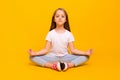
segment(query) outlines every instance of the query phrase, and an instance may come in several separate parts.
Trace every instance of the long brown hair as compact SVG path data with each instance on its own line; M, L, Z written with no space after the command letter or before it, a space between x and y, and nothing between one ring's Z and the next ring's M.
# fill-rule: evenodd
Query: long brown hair
M69 31L71 31L70 28L69 24L68 15L66 11L62 8L58 8L58 9L57 8L53 14L52 19L52 20L50 28L50 31L56 28L56 23L54 22L54 18L57 11L60 10L62 10L65 14L66 18L66 22L64 24L64 28Z

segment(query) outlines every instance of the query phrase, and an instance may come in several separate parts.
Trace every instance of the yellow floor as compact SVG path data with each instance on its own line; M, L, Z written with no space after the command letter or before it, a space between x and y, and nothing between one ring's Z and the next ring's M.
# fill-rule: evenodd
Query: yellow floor
M107 80L105 79L114 80L119 80L120 78L119 74L120 72L120 61L119 57L120 55L116 53L119 53L119 50L107 48L108 49L104 48L94 49L95 50L94 54L93 54L88 62L84 65L79 67L73 68L70 69L65 72L59 72L49 69L40 67L36 65L29 61L27 53L27 48L25 49L23 49L24 47L23 48L19 47L18 48L14 47L15 48L9 48L14 50L5 51L7 50L4 50L4 55L1 55L1 57L2 65L0 66L1 70L1 76L0 78L4 80L12 79L13 80L23 80L21 79L30 80L37 80L41 79L46 80L50 79L51 80L56 80L66 79L64 80L75 79L92 80ZM14 43L13 45L15 45Z
M54 0L50 1L30 0L9 0L4 2L4 1L0 3L1 8L0 17L0 72L0 80L55 80L108 80L120 80L120 26L120 11L119 0L103 0L99 1L93 0L77 0L73 2L72 0ZM61 7L62 7L66 9L69 15L69 19L72 31L74 35L75 39L75 44L76 48L77 48L84 51L88 50L89 48L93 48L94 52L90 59L85 65L67 70L66 72L58 72L50 69L44 68L37 66L31 62L29 60L29 56L27 52L28 49L31 48L35 51L37 51L43 48L44 46L45 41L45 37L49 29L50 24L51 20L52 14L56 8Z

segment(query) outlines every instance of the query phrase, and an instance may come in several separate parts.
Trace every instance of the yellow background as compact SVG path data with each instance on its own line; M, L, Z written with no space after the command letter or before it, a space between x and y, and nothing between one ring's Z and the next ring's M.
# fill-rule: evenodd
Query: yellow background
M65 0L4 0L0 1L0 80L9 80L7 79L16 80L71 80L69 79L78 80L108 80L106 79L113 80L119 80L120 78L120 27L120 4L119 0ZM31 48L35 51L37 51L43 48L44 46L45 41L45 37L49 30L51 22L52 15L55 9L59 8L60 7L64 8L67 12L69 17L70 26L75 38L75 47L83 51L87 51L89 48L93 48L94 52L90 59L87 63L86 65L75 68L69 69L68 71L64 72L58 72L50 69L44 68L39 67L29 61L29 56L27 52L28 49Z

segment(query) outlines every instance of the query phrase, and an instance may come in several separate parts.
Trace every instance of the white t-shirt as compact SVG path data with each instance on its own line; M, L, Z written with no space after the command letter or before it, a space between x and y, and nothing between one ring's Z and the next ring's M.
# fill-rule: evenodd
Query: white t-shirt
M56 56L65 56L63 55L68 54L68 43L74 41L74 37L73 37L72 33L67 30L63 33L58 33L54 30L56 29L51 30L48 34L47 33L46 40L47 40L51 42L52 43L52 47L50 51L50 53L52 53Z

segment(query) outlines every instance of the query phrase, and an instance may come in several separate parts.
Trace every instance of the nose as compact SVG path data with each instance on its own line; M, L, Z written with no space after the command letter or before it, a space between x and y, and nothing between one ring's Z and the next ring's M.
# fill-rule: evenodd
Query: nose
M61 18L58 19L61 21Z

